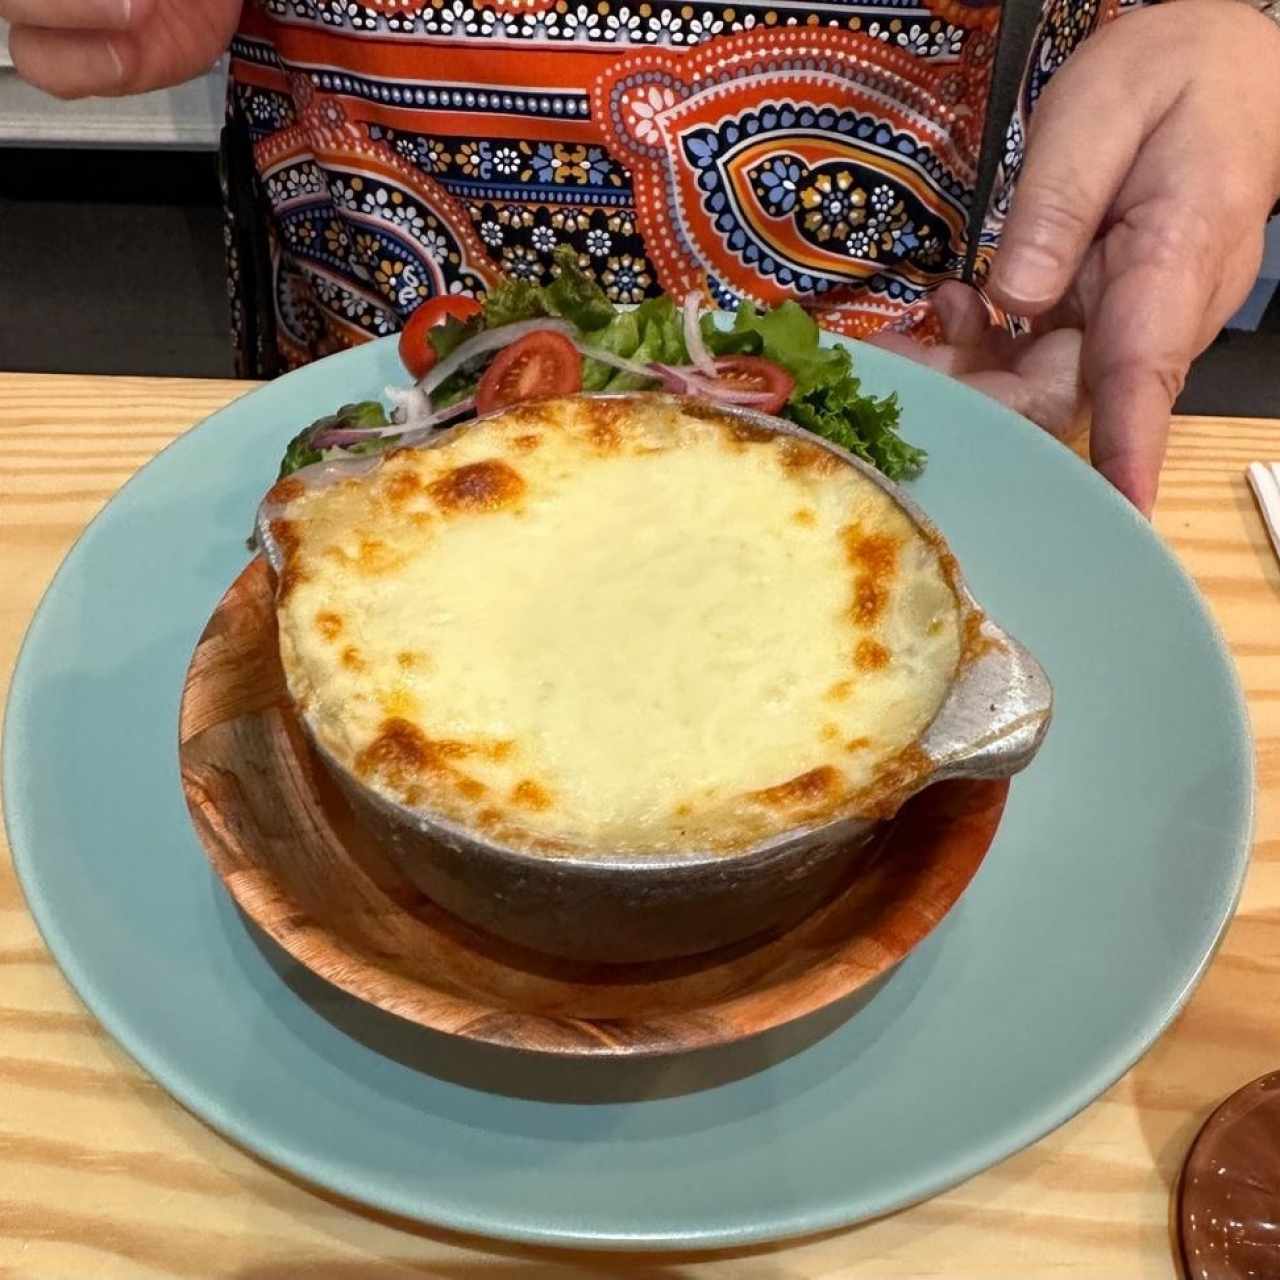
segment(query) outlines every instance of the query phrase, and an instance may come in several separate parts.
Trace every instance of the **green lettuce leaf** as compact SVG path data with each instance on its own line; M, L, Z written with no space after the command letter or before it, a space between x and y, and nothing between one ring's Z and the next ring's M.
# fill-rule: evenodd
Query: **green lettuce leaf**
M864 394L853 370L853 357L846 346L821 346L819 327L810 315L790 300L764 313L747 302L740 306L731 329L719 332L704 324L704 337L715 354L760 354L785 367L797 383L784 412L786 417L802 427L834 442L895 480L913 477L925 466L926 452L902 440L898 433L900 406L896 395L879 398Z
M793 395L786 409L786 416L804 428L831 441L872 465L893 480L911 478L920 472L928 456L925 451L904 441L897 432L900 410L896 393L881 399L860 394L858 379L851 376L840 381L812 387L802 396Z
M688 360L680 311L666 295L643 302L630 311L617 313L612 321L603 328L583 333L584 344L641 363L657 362L681 364ZM584 366L584 390L615 392L648 388L656 384L656 379L640 377L588 358Z
M386 427L388 421L383 405L373 400L343 405L336 413L320 418L295 435L286 447L280 468L278 479L334 454L334 450L323 452L315 447L312 441L319 432L333 428L357 429ZM386 440L371 440L364 443L347 447L340 452L351 454L369 453L385 447Z
M543 317L549 314L544 292L540 287L528 281L512 278L505 278L486 292L483 305L484 327L490 329L521 321Z
M480 333L486 326L482 316L475 316L465 323L450 315L427 331L427 337L432 346L438 361L445 358L464 342Z
M593 277L580 266L577 253L571 245L561 245L554 254L556 274L551 283L542 289L543 301L548 312L564 319L583 332L590 332L607 325L618 315L617 310Z

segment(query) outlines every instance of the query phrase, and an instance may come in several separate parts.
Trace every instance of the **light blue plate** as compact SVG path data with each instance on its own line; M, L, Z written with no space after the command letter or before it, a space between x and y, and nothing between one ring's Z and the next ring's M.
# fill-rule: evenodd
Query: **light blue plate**
M47 943L84 1001L148 1072L217 1130L304 1178L381 1209L463 1230L529 1241L639 1247L735 1245L834 1227L900 1207L954 1184L1051 1131L1115 1081L1165 1029L1201 975L1236 901L1246 865L1253 785L1246 715L1230 662L1195 590L1147 526L1070 452L974 392L872 348L856 355L868 387L901 392L906 437L929 447L930 466L913 490L953 544L979 600L1041 659L1056 685L1057 717L1036 765L1014 785L1004 823L979 875L956 909L865 1008L846 1021L784 1030L732 1048L655 1062L558 1064L449 1041L363 1006L313 978L244 924L207 864L184 811L175 753L179 693L190 653L213 606L246 561L242 543L284 443L299 425L401 377L387 342L326 360L244 398L177 441L122 490L68 556L33 621L13 682L6 724L5 815L20 877Z

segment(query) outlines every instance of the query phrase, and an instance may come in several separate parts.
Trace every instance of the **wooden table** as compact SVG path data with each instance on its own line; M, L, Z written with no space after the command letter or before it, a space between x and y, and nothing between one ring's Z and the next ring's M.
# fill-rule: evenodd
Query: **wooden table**
M240 1280L379 1280L415 1276L468 1280L614 1275L656 1280L834 1280L838 1277L1106 1277L1172 1277L1168 1195L1191 1137L1217 1100L1262 1072L1280 1067L1280 574L1242 474L1248 460L1280 457L1280 423L1186 418L1175 425L1156 523L1208 597L1233 649L1248 695L1257 742L1260 795L1253 862L1240 911L1205 981L1176 1025L1125 1078L1075 1120L1031 1149L934 1201L872 1224L793 1244L732 1253L640 1257L550 1253L471 1240L389 1219L313 1191L228 1144L177 1105L106 1036L68 988L37 935L4 851L0 880L0 1277L236 1277ZM174 436L248 388L232 382L0 375L0 680L5 688L25 626L50 577L77 534L121 484Z

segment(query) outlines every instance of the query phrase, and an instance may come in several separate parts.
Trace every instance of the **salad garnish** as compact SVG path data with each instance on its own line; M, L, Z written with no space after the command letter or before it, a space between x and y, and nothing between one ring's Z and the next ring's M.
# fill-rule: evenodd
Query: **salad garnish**
M415 384L407 388L388 387L391 414L376 400L347 405L305 428L287 445L280 471L281 477L308 465L416 442L474 412L485 413L523 400L550 395L659 389L779 415L845 448L897 481L920 472L927 455L898 435L900 409L896 395L876 397L863 392L847 347L821 345L818 324L791 300L764 311L745 301L728 328L721 328L695 291L678 301L665 294L620 311L584 269L570 245L557 251L554 279L545 286L510 278L493 287L482 302L456 297L433 298L413 313L400 338L398 352Z

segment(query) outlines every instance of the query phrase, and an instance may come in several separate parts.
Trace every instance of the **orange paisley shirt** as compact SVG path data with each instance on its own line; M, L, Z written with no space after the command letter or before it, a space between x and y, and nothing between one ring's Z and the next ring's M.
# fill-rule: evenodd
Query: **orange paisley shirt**
M568 243L617 303L700 287L721 307L799 299L831 330L859 337L886 326L928 334L930 289L961 274L1000 8L986 0L642 0L258 0L248 5L232 50L232 84L224 145L233 312L243 373L269 374L396 329L421 301L445 293L481 294L503 275L546 281L558 246ZM1084 38L1121 8L1117 0L1048 0L1012 118L977 254L981 273L996 241L1021 158L1026 123L1050 77Z

